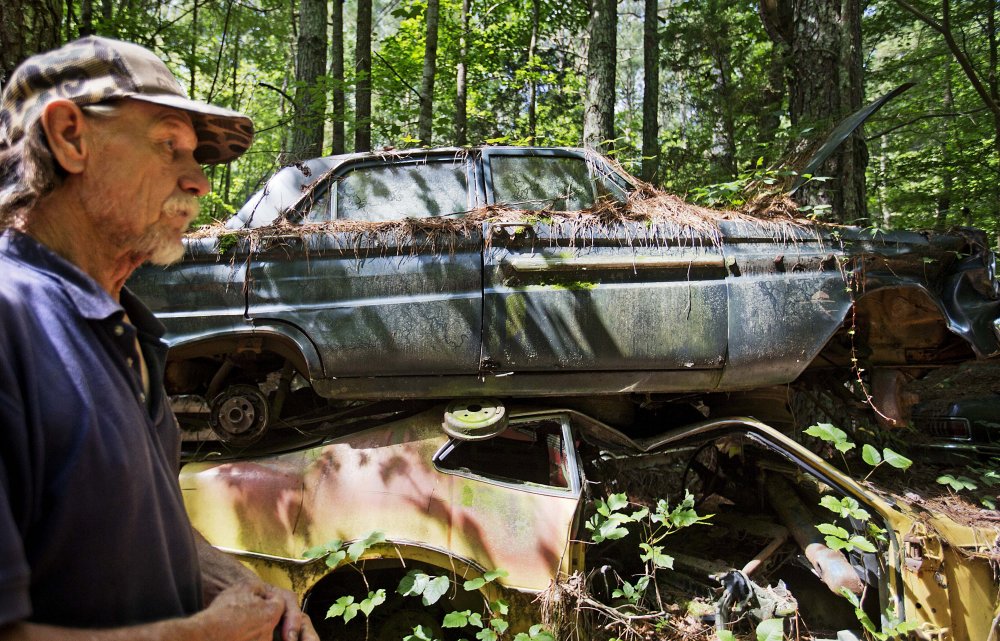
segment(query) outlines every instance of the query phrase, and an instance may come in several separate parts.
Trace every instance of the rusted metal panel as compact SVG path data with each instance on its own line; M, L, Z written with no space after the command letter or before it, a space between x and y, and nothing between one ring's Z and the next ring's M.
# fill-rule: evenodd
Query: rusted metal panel
M190 464L180 474L184 499L193 523L215 545L225 549L267 555L292 561L301 560L306 549L335 540L357 540L376 530L383 533L388 541L445 552L486 569L502 568L510 574L502 582L512 588L542 591L556 575L569 569L568 548L573 520L580 500L578 491L555 496L445 473L433 467L432 457L448 440L440 430L441 410L434 410L409 419L342 438L313 449L254 460L217 464Z

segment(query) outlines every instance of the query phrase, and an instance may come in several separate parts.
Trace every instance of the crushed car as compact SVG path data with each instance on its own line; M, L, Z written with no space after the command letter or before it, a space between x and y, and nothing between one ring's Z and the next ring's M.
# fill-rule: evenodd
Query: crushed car
M268 580L298 592L325 639L403 639L419 625L424 638L451 639L476 633L442 625L449 613L496 615L501 600L511 605L511 632L540 621L538 598L558 585L583 584L588 594L604 595L609 609L627 613L629 602L609 597L638 574L652 577L638 590L644 597L704 603L698 615L708 629L736 629L744 619L779 620L789 638L862 638L867 623L874 630L907 630L925 640L994 639L1000 614L998 529L955 522L856 481L798 442L755 419L734 417L706 420L638 440L575 408L501 403L495 399L463 399L447 404L381 408L368 428L335 420L287 451L250 458L226 456L184 466L180 479L184 500L194 525L215 545L238 558ZM671 560L652 573L638 562L642 539L610 534L638 508L662 515L683 503L700 513L699 522L647 549ZM444 582L436 600L425 601L401 587L414 572ZM587 638L576 622L547 622L558 638ZM342 606L369 598L369 611L347 619ZM323 546L341 554L332 560L309 552ZM837 539L823 536L817 526L843 530ZM619 494L619 505L593 499ZM362 543L350 557L341 551Z
M676 423L742 413L786 427L818 413L817 393L838 408L859 379L883 421L903 423L913 402L905 392L907 384L942 366L998 354L998 292L994 258L982 233L968 228L951 233L918 233L826 225L784 215L756 216L698 208L642 184L604 157L576 148L479 147L358 154L315 159L281 169L226 224L201 229L186 238L186 256L177 266L142 268L128 283L165 323L170 348L165 382L185 427L212 427L215 437L241 448L264 436L273 427L307 426L321 413L391 400L494 396L506 399L545 397L594 409L595 398L628 398L632 406L622 415L601 418L629 432L647 399L675 403Z

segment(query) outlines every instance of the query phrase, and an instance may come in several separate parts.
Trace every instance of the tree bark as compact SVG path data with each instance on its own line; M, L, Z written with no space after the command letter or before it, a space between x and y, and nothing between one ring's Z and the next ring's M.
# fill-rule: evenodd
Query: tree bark
M343 16L344 0L332 0L331 23L332 30L331 43L331 77L333 85L332 98L332 154L344 154L346 149L345 131L346 109L344 62L344 31Z
M660 151L658 138L659 86L659 69L658 0L645 0L643 36L643 54L644 74L641 178L648 182L655 183Z
M590 40L588 48L587 79L587 91L585 99L583 134L585 147L605 152L612 148L615 135L614 128L615 84L617 53L617 0L591 0L591 9L589 29Z
M426 37L424 59L420 95L420 109L418 121L418 134L421 146L430 147L433 133L433 96L436 71L439 13L439 0L428 0L426 15Z
M371 34L372 28L372 0L358 0L355 57L355 70L356 74L355 93L355 152L370 151L372 143L371 138L371 86L372 52Z
M468 52L468 44L470 0L463 0L461 12L461 31L459 39L459 51L456 72L456 100L455 109L456 113L454 134L456 145L463 146L467 144L467 72L466 63Z
M81 0L80 9L80 24L79 33L81 37L95 34L93 22L93 0Z
M0 84L4 83L19 63L31 55L58 47L62 44L63 10L63 0L1 0L0 5Z
M327 0L300 0L299 30L296 63L296 109L293 121L292 140L288 161L294 162L322 155L326 99L323 77L326 70L327 26Z
M528 50L527 63L529 76L528 117L528 130L529 144L535 144L537 132L537 94L536 65L535 58L537 50L537 44L539 29L539 0L532 0L532 14L531 31Z
M939 232L946 229L948 222L948 216L952 201L952 193L954 180L949 149L951 121L952 117L942 118L943 135L939 143L941 154L941 176L942 186L936 200L937 204L935 227ZM947 64L945 70L942 103L943 114L951 114L954 110L954 102L952 90L952 78L951 65Z
M863 102L861 47L861 13L859 0L761 0L761 15L767 32L784 51L789 70L789 115L793 126L801 129L812 128L819 132L828 132L841 119L860 108ZM801 204L830 207L832 219L842 222L850 222L867 217L865 181L865 168L868 156L863 134L859 127L824 164L816 175L828 177L828 182L807 184L795 194Z

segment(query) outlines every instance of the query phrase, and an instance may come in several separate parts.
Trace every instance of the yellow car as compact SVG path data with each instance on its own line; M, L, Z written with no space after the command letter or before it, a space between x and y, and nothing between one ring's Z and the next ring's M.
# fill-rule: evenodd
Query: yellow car
M595 597L624 612L653 597L703 601L703 624L726 628L751 613L761 619L780 618L791 638L836 638L841 630L861 636L866 625L882 633L912 629L920 639L985 641L998 638L998 529L962 525L883 496L840 471L796 441L757 420L739 417L710 419L639 440L615 428L615 407L578 398L559 406L511 406L489 399L467 399L444 406L403 406L371 416L368 429L325 424L282 453L186 464L180 476L185 502L195 526L217 547L236 556L266 579L298 592L325 638L403 639L419 624L425 635L448 639L455 629L441 625L449 611L477 611L501 597L511 604L509 637L541 619L533 599L556 582L584 578ZM663 539L661 552L673 561L651 571L639 559L637 535L596 537L611 513L609 496L627 496L628 507L617 506L624 522L647 506L682 505L689 490L688 506L709 518ZM400 583L415 570L442 583L441 597L427 601L401 594ZM644 415L630 417L630 433L651 433L667 408L649 408ZM377 605L345 622L343 606L326 619L332 605L360 602L384 589ZM624 589L645 566L651 577L641 595ZM773 594L782 594L783 607L763 604ZM839 515L827 508L836 502L843 507Z

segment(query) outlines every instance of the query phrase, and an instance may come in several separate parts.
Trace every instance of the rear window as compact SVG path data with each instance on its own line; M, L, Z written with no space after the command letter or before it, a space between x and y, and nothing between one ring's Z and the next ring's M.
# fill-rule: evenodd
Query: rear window
M444 161L361 166L336 179L337 219L375 221L388 221L409 218L424 218L465 212L470 209L467 167L465 161L448 159Z

